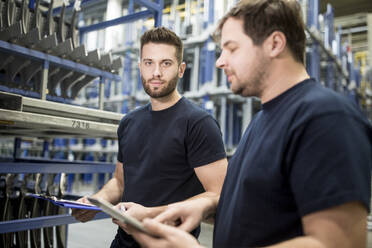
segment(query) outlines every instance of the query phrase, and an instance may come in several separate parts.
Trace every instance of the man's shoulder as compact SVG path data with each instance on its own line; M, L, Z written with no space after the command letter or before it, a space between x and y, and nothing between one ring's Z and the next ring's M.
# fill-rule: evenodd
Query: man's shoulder
M123 118L131 118L139 116L144 114L149 111L149 106L147 103L146 105L137 107L134 109L129 111Z
M359 111L357 105L345 96L340 93L330 89L326 88L319 84L320 85L315 85L312 89L305 93L300 101L300 105L307 108L307 109L311 109L313 113L325 114L326 113L335 113L337 112L347 114L354 114Z
M148 103L147 105L141 106L134 109L130 111L121 119L120 124L122 125L127 122L133 120L141 120L144 115L148 112Z
M186 98L184 98L182 104L183 105L182 108L183 113L181 114L185 115L186 118L191 119L201 119L207 117L205 116L210 116L210 115L206 110L199 106L197 104Z
M294 119L305 121L305 122L310 120L332 115L335 116L342 116L351 118L355 119L359 121L365 122L365 119L359 107L350 99L340 93L328 88L323 87L322 85L318 83L312 87L306 89L304 93L298 96L297 102L294 107L296 118Z

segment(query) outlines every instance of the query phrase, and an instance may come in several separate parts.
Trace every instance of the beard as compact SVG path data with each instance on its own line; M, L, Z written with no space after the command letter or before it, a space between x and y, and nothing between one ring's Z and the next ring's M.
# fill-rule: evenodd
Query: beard
M244 82L242 82L235 87L230 89L234 92L232 93L238 94L245 97L250 97L252 96L261 97L264 87L263 82L267 75L267 70L269 62L268 58L262 57L261 57L256 60L260 62L253 68L252 73L249 77L244 79Z
M145 91L150 97L155 98L160 98L165 97L173 93L176 88L178 80L178 76L177 75L167 82L165 81L162 82L165 84L165 87L161 89L158 89L161 87L156 87L154 90L152 89L151 88L149 81L153 80L151 79L146 81L141 75L142 84Z

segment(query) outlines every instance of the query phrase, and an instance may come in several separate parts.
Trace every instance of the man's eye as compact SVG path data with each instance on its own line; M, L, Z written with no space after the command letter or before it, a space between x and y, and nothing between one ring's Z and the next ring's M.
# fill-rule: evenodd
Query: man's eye
M235 51L236 51L237 48L233 47L235 48L231 48L229 49L231 54L232 53Z

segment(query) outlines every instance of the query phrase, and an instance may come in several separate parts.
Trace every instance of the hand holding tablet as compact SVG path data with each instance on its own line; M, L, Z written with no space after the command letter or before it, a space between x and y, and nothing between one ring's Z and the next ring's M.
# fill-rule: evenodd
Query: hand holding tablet
M142 222L141 222L128 214L124 214L126 213L117 209L110 203L109 202L99 198L96 198L88 197L88 200L93 204L99 207L106 213L112 217L124 223L133 227L138 230L150 235L153 235L147 231L143 226Z

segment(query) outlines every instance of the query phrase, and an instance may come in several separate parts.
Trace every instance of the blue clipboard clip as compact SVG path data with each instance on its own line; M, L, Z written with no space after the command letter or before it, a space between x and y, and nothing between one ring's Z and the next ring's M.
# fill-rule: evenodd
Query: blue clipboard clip
M28 195L37 198L47 200L58 206L66 208L73 208L91 210L102 211L102 209L94 205L87 204L71 200L59 199L57 197L53 196L48 196L44 194L30 194Z

